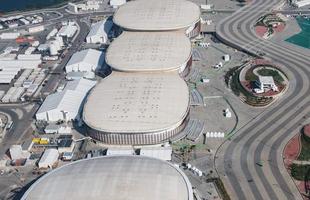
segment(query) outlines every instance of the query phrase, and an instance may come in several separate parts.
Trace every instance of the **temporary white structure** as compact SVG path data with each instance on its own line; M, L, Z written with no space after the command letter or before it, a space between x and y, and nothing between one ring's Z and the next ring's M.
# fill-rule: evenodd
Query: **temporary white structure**
M116 8L126 3L126 0L110 0L110 5L114 8Z
M78 29L76 25L74 24L69 24L64 26L58 31L57 35L59 36L66 37L70 38L74 36L75 32L76 33Z
M38 164L39 168L52 168L53 165L58 161L59 153L57 149L48 149L46 150L45 150Z
M13 160L20 159L25 159L29 157L30 155L30 153L26 151L24 151L22 150L22 146L20 145L12 145L9 150L11 159Z
M87 72L99 70L103 65L104 63L104 53L100 51L92 49L86 49L73 54L65 68L67 73L69 72L76 71L82 71Z
M36 119L39 120L50 121L54 122L59 120L63 120L68 121L73 120L77 118L82 106L81 105L83 102L85 97L88 92L96 83L96 81L93 81L84 79L80 79L69 82L63 91L52 94L47 97L40 108L36 114Z
M302 7L310 4L310 0L293 0L292 3L294 6L298 7Z
M86 38L86 42L89 43L107 43L108 41L108 35L111 30L112 26L113 26L113 22L109 20L104 20L96 23L91 26L91 29L89 33Z

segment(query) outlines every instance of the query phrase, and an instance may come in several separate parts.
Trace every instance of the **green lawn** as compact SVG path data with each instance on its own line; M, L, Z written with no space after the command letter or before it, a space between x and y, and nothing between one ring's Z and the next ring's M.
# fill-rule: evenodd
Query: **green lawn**
M241 84L239 80L240 68L232 73L230 86L235 95L240 96L242 93L245 97L245 102L250 105L255 106L263 106L267 105L272 101L272 97L259 97L255 96L244 88ZM251 70L248 70L247 75L249 71L250 72L255 76Z
M245 80L250 81L250 82L257 81L258 80L258 76L257 76L253 73L253 69L249 69L246 73L245 76Z
M302 148L300 154L297 159L300 160L306 160L310 161L310 142L309 142L306 140L305 139L303 135L301 136L301 140Z
M263 76L271 76L273 77L275 82L280 83L282 83L284 80L280 73L278 71L270 69L264 68L260 69L256 72L260 75Z
M310 165L302 165L294 164L294 162L291 166L291 174L293 178L297 180L304 181L310 180L310 175L309 177L310 173ZM307 175L308 173L309 175Z

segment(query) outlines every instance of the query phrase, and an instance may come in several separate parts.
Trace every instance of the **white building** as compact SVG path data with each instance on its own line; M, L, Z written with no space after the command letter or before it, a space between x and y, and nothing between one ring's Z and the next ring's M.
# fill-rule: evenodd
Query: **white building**
M20 35L20 33L18 32L8 32L0 34L0 39L6 39L10 40L11 39L15 39L19 37Z
M96 81L93 81L84 79L81 79L68 82L64 90L50 95L46 98L42 105L36 114L36 119L39 120L50 121L55 122L61 120L69 121L72 120L77 119L82 106L80 105L83 103L84 99L88 92L96 83Z
M0 68L3 69L10 69L14 68L27 69L33 69L38 67L42 62L42 60L40 59L34 59L30 60L22 59L15 59L13 60L0 60Z
M76 4L69 2L67 6L68 10L75 13L78 13L78 8Z
M293 0L292 3L294 6L298 7L302 7L310 4L310 0Z
M30 22L24 18L20 18L19 20L22 24L26 25L30 24Z
M1 71L0 69L0 83L5 84L9 84L12 80L13 79L14 79L21 69L22 68L2 68L0 67Z
M66 37L70 38L74 36L74 35L77 31L78 30L77 26L73 23L69 23L68 25L62 26L62 28L58 31L57 35L59 36Z
M69 2L68 5L68 10L72 12L77 13L81 11L94 11L99 9L100 7L100 1L94 0L89 0L84 3L77 4Z
M230 55L229 54L226 54L223 56L223 60L226 62L230 61Z
M31 33L35 33L44 31L44 29L45 29L43 25L39 25L41 26L30 27L28 28L28 32Z
M29 158L30 154L28 151L25 151L23 150L21 145L12 145L9 150L11 159L14 160L21 159L25 159Z
M78 52L74 54L73 55L70 59L65 68L66 72L80 71L85 72L89 72L93 71L93 72L98 70L103 66L105 57L104 58L104 53L100 51L92 49L87 49Z
M56 35L58 31L55 27L51 32L48 32L50 33L46 36L46 40L48 40Z
M54 149L48 149L46 150L45 150L38 164L38 167L41 168L52 168L52 167L58 160L59 154L58 150Z
M259 87L261 88L257 88L253 90L257 93L262 93L266 90L270 90L270 89L274 91L278 91L278 88L274 82L274 80L272 76L259 76Z
M114 8L116 8L126 3L126 0L110 0L110 5Z
M89 33L86 38L86 42L89 43L107 43L108 41L108 33L110 32L113 25L113 22L109 20L104 20L96 23L91 26L91 29Z

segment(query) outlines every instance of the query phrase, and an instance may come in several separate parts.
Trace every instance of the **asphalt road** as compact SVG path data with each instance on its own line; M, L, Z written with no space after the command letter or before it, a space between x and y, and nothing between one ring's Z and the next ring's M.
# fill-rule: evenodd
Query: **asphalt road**
M264 200L269 199L300 199L302 198L294 183L284 167L282 155L283 149L288 140L301 128L301 125L308 116L310 108L310 85L309 81L310 77L309 69L310 57L304 52L296 52L295 48L284 42L274 43L257 37L254 30L253 25L260 16L273 10L277 10L283 2L278 0L253 0L250 4L242 8L217 24L216 31L217 36L226 43L236 48L245 50L254 54L261 52L265 53L264 58L271 60L282 68L288 74L290 81L290 85L288 91L283 97L266 109L262 113L236 132L234 137L224 143L217 153L215 162L217 170L233 199L260 199ZM256 165L260 161L264 162L263 166Z
M1 105L0 110L1 112L5 113L10 116L12 121L13 121L13 125L11 129L7 131L2 143L1 142L0 149L0 158L2 158L8 149L12 144L17 144L23 141L20 140L25 137L25 134L30 134L32 130L31 126L30 125L33 119L33 116L35 112L38 108L38 104L24 104L22 105ZM31 106L31 110L26 110L23 106Z

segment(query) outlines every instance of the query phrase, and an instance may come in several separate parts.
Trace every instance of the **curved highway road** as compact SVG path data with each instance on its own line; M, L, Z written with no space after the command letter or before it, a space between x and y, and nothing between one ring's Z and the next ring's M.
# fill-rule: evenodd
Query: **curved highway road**
M287 199L293 200L302 198L294 183L284 167L282 155L283 148L287 142L301 126L305 119L309 117L310 105L310 57L299 52L293 47L285 43L275 43L260 38L256 36L253 25L260 16L280 8L284 1L278 0L253 0L250 4L242 8L217 24L216 31L217 36L224 42L236 48L248 51L254 55L261 51L265 54L264 58L271 60L278 65L288 74L290 81L290 85L286 94L262 113L236 132L235 136L230 141L226 141L218 151L215 162L217 170L223 181L228 191L231 195L232 199L250 199L273 200L278 199L282 200ZM262 167L256 164L261 161L265 162Z

